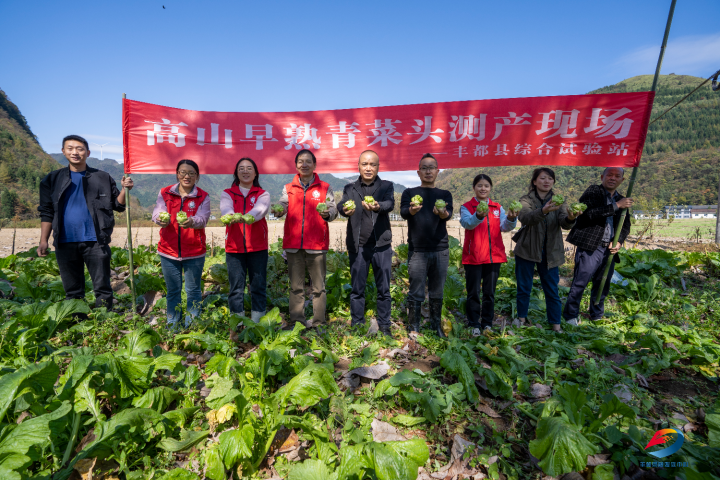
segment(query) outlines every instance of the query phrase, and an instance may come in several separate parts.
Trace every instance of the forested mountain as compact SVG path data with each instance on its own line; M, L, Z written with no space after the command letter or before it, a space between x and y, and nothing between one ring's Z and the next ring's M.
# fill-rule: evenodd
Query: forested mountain
M720 166L720 97L708 84L650 127L633 195L645 205L660 204L713 204L717 202ZM451 191L457 202L466 201L472 197L472 180L477 173L485 173L491 176L495 185L492 198L504 204L519 198L526 193L534 167L492 167L480 169L463 169L445 170L438 176L438 186ZM651 119L656 117L695 88L703 79L696 77L669 74L660 77ZM590 167L552 167L557 177L556 190L574 200L578 198L589 184L598 183L602 169ZM592 94L643 91L651 89L653 75L631 77L619 83L590 92ZM627 183L619 189L624 192Z
M11 218L15 216L26 217L35 215L38 198L39 182L44 175L59 166L50 156L43 151L23 116L17 106L9 100L4 91L0 89L0 219Z

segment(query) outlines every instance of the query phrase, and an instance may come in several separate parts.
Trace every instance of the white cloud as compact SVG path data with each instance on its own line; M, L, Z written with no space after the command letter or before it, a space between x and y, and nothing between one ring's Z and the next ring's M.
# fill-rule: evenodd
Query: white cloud
M668 42L662 66L662 73L691 74L701 76L709 75L717 70L720 60L720 33L716 34L680 37ZM640 48L621 57L619 63L631 68L635 72L645 74L654 72L657 63L660 46L649 46Z

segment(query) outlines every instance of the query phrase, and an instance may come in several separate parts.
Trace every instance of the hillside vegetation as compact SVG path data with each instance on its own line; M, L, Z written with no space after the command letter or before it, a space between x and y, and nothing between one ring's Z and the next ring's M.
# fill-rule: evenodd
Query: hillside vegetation
M712 91L709 83L650 127L633 196L642 200L643 204L716 204L720 169L720 95ZM515 200L526 193L533 167L494 167L479 169L456 169L443 171L438 178L438 186L450 190L455 198L464 201L472 197L472 179L478 173L485 173L491 176L495 186L492 198L503 203ZM691 76L673 75L664 75L660 77L652 118L656 117L696 87L703 79ZM589 184L598 183L602 169L590 167L552 167L557 175L557 190L573 199L578 198ZM644 75L630 78L619 83L589 92L593 94L648 91L652 84L652 75ZM625 191L626 183L620 190Z
M43 176L54 169L59 168L58 164L54 159L44 152L17 106L9 100L4 91L0 89L0 219L13 217L17 215L22 217L34 215L38 200L39 183Z

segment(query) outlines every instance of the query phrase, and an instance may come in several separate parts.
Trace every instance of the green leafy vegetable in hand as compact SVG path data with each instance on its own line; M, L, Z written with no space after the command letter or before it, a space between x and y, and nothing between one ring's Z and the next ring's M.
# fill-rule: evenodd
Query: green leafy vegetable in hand
M278 204L271 206L271 210L274 215L278 216L283 214L284 210L283 206L279 204Z
M488 204L484 202L480 202L477 207L477 211L483 214L487 213L489 210Z
M444 200L438 199L435 203L435 207L439 210L445 209L446 207L446 203Z
M253 215L247 214L246 215L242 215L242 218L245 223L250 224L254 223L255 222L255 218Z
M178 223L182 223L186 221L188 217L187 218L187 214L183 211L181 211L176 215L176 219Z
M225 225L228 225L232 223L233 221L233 216L232 214L226 214L228 215L224 215L220 217L221 222Z
M353 200L349 200L345 202L344 207L345 211L350 211L355 210L356 206L355 202Z
M561 205L563 204L565 200L563 196L559 195L553 195L552 200L552 202L556 205Z
M514 201L510 203L508 207L510 209L508 210L514 212L518 212L522 209L522 205L521 202L517 201Z
M326 203L319 203L316 208L317 211L320 212L325 212L329 209L328 208Z
M423 201L423 199L420 195L416 195L412 197L411 202L413 204L418 205L422 205Z
M244 221L244 215L241 213L234 213L232 216L232 221L235 222L239 222Z
M365 196L363 201L369 205L371 205L375 204L375 200L374 197L370 196Z
M587 209L587 205L583 203L576 203L578 202L571 204L570 209L571 213L579 213L583 212Z
M158 216L158 219L162 222L169 222L170 220L170 214L167 212L160 212Z

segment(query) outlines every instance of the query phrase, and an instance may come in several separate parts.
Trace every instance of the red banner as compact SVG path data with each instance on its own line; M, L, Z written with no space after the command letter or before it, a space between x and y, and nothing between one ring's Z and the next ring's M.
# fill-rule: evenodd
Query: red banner
M382 171L416 170L422 154L430 152L437 158L441 169L517 165L638 166L643 148L654 94L650 92L623 93L465 101L323 111L258 113L202 112L161 106L125 99L123 103L124 160L128 173L173 173L178 160L186 158L196 160L203 174L229 174L240 157L249 157L256 161L262 174L295 173L294 158L298 150L305 148L312 150L318 159L318 172L356 172L359 155L368 148L378 153Z

